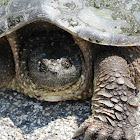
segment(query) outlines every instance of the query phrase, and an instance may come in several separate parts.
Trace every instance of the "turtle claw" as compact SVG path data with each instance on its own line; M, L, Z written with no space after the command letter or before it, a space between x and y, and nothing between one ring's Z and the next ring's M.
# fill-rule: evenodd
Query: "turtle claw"
M112 138L110 139L117 140L125 139L128 140L134 140L135 138L133 127L128 124L125 125L121 127L115 126L114 127L106 123L101 121L94 118L90 118L86 120L85 121L85 122L81 124L81 126L77 129L75 135L74 133L74 137L76 137L83 133L85 133L84 139L82 140L106 140Z
M78 136L83 133L85 133L84 140L93 140L93 138L96 134L97 136L96 140L104 140L109 137L111 133L112 133L114 129L110 126L109 126L98 120L95 120L94 118L90 118L86 120L76 131L73 137L73 138Z
M122 133L122 129L117 129L113 132L112 137L114 140L118 140L121 139Z
M127 129L126 127L125 134L125 138L129 140L134 140L135 139L135 135L134 131L132 127L128 127Z
M73 138L74 138L82 134L83 132L84 134L84 129L80 126L81 127L77 128L75 134L74 132Z
M84 139L82 140L93 140L90 135L91 134L85 134Z
M85 121L85 122L81 124L81 126L77 129L75 134L74 134L73 138L78 136L83 133L85 133L84 139L82 140L94 140L92 139L99 140L106 140L110 138L114 140L120 140L124 138L124 139L129 140L133 140L135 139L133 129L130 125L126 124L127 125L122 126L122 128L117 126L117 125L114 127L106 123L101 121L94 118L90 118L86 120Z
M104 129L100 131L96 140L103 140L108 137L108 134L105 129Z

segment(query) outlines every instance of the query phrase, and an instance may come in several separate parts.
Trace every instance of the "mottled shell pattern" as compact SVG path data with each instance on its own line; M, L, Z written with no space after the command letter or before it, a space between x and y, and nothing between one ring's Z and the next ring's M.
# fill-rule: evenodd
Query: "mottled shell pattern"
M100 44L116 46L139 46L140 44L140 0L29 0L0 0L0 37L4 36L20 28L25 25L37 20L44 20L49 22L65 30L71 34L78 36L82 38L91 42Z

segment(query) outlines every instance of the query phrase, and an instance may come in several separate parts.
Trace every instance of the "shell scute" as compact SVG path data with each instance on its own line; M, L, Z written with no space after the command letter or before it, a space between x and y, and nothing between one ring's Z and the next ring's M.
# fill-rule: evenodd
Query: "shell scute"
M136 46L140 45L140 41L139 37L140 33L140 20L139 16L140 12L140 4L139 0L130 1L124 0L119 0L121 1L115 0L110 1L106 0L105 1L89 0L72 0L68 1L64 0L58 1L60 0L41 0L43 1L38 0L34 1L35 0L30 0L30 2L27 0L5 0L1 3L0 10L0 31L1 37L25 25L34 21L40 20L44 20L56 25L72 34L80 37L91 42L99 44L117 46Z

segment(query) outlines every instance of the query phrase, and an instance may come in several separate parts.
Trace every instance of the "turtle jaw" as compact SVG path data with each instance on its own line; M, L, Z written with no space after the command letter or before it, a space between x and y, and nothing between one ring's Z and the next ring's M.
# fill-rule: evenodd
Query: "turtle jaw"
M42 100L56 102L54 101L70 100L74 100L86 98L91 96L92 94L92 66L91 50L90 46L88 42L78 38L74 37L75 39L76 45L77 43L83 55L83 62L82 62L84 66L82 66L82 71L80 75L77 79L76 81L68 83L65 85L58 88L55 88L49 87L45 85L39 85L35 82L34 82L32 77L30 75L27 65L28 62L21 58L23 55L23 57L27 56L28 52L30 52L30 51L24 48L22 49L23 51L21 53L20 48L23 48L19 45L21 44L20 40L16 34L17 33L14 33L9 36L8 35L8 39L12 49L15 61L16 67L16 77L17 85L16 90L25 94L31 97L38 98L36 99Z

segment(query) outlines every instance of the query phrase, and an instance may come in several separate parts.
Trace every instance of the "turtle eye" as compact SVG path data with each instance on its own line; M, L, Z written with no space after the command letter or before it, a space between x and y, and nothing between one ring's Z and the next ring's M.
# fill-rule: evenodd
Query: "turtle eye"
M62 58L61 64L64 68L68 69L68 68L72 67L72 65L68 59L66 58Z

